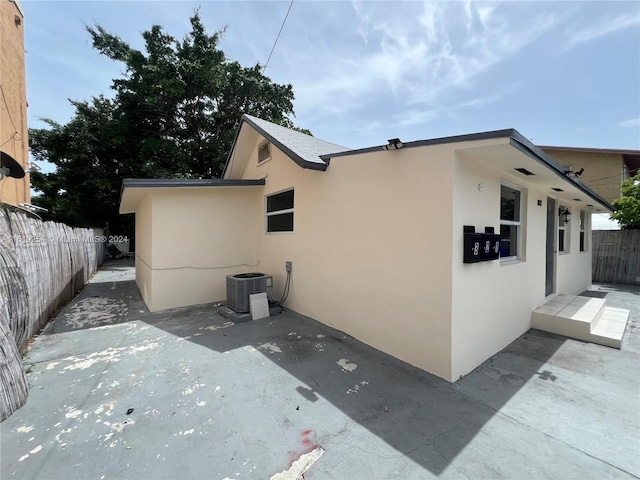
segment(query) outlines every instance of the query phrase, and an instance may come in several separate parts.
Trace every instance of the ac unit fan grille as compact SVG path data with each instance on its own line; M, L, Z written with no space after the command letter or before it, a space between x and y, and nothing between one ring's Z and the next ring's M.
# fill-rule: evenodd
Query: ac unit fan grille
M235 311L239 313L244 313L249 312L250 308L249 301L249 296L258 293L266 292L268 298L271 298L272 284L272 276L259 273L246 273L248 274L227 275L227 306Z

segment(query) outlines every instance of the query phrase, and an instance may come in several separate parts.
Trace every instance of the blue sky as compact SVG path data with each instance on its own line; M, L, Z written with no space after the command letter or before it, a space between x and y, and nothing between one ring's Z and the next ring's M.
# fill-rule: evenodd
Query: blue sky
M540 1L532 2L314 1L296 0L266 72L276 82L292 84L296 93L294 122L322 139L353 148L382 144L394 136L406 141L513 127L537 144L630 149L640 149L640 3L634 1L568 2ZM157 24L179 39L189 31L189 17L199 5L202 18L210 32L228 26L220 46L230 58L247 66L266 61L290 2L268 1L49 1L22 0L27 57L28 118L30 128L45 126L38 119L46 116L64 124L74 113L67 99L84 100L99 94L110 95L111 80L122 72L122 66L99 55L92 47L84 26L98 24L136 46L141 47L141 32Z

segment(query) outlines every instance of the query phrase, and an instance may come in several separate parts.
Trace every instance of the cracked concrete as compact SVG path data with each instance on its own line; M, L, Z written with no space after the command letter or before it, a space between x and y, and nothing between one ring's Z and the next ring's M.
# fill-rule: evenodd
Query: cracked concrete
M218 316L211 304L148 313L134 284L132 267L125 262L109 263L33 344L26 361L32 364L30 396L26 405L0 425L0 478L90 478L183 478L256 479L282 474L308 478L631 478L640 476L640 401L639 354L640 287L595 286L592 295L611 297L610 304L633 310L622 351L535 331L528 332L463 379L452 385L377 351L340 332L291 312L258 321L234 324Z

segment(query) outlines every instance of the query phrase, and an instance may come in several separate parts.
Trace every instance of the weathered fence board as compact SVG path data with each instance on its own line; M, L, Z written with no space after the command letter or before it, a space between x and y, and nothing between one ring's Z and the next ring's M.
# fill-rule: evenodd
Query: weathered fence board
M0 422L27 401L27 382L20 354L30 338L41 329L60 305L68 302L87 281L104 259L106 245L98 240L102 232L98 230L73 228L58 223L41 221L3 208L0 216Z
M602 230L593 232L592 273L592 281L599 283L630 284L640 284L640 230Z

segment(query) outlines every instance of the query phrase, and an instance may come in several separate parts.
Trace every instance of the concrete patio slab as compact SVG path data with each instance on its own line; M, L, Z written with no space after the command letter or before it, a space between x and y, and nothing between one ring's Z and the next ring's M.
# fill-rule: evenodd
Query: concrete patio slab
M125 262L108 263L34 343L25 361L30 367L31 390L27 404L0 425L0 478L86 479L267 478L286 471L290 478L346 479L377 478L640 478L640 393L638 325L640 321L640 287L598 286L586 294L607 298L610 305L632 310L622 351L532 330L453 385L386 355L342 333L292 312L261 320L236 324L216 314L212 304L149 313L134 284L132 267Z

